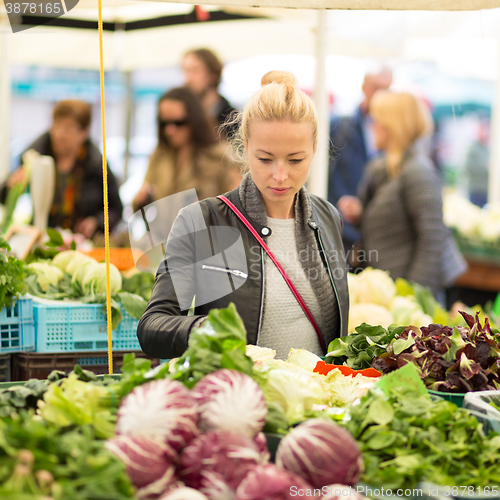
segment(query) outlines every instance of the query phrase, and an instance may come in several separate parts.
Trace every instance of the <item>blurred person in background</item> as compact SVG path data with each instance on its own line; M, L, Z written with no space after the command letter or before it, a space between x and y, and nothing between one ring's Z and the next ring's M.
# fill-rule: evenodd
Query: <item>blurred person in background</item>
M228 100L218 93L218 87L221 81L223 65L217 55L211 50L204 48L188 51L184 56L182 62L182 68L185 79L185 83L198 97L209 120L210 127L218 138L218 127L224 123L231 113L235 110ZM232 133L230 129L228 133Z
M488 174L489 152L489 122L483 119L478 126L477 137L468 149L465 162L465 179L469 198L471 202L482 208L487 202L488 190Z
M345 195L355 196L367 161L374 157L378 151L373 135L371 118L368 113L371 100L375 92L380 89L388 89L392 82L392 72L389 68L379 66L366 73L363 81L362 88L364 99L360 104L353 115L349 117L336 117L332 119L330 133L333 149L329 168L328 191L328 201L336 205L339 199ZM354 258L353 246L361 239L360 231L348 222L344 225L343 241L346 254ZM356 262L350 262L356 267Z
M57 103L54 108L51 128L34 141L26 150L32 149L43 155L52 156L56 165L54 199L49 215L48 226L70 229L75 233L81 233L87 238L93 237L97 232L104 232L103 185L102 154L89 138L91 119L91 104L78 100L65 100ZM108 187L109 221L110 230L114 227L121 218L123 209L115 177L108 167L107 171ZM8 179L0 191L0 202L5 200L8 189L26 178L27 174L22 165Z
M361 228L364 249L370 266L389 271L393 279L400 277L428 287L439 301L444 304L445 292L467 268L466 262L459 252L449 229L444 225L442 205L442 183L437 170L431 160L417 151L414 146L416 141L432 131L432 120L429 110L412 94L377 90L370 104L370 113L373 117L376 146L383 154L368 164L358 190L358 197L344 196L338 201L338 206L345 219Z
M239 184L241 176L226 146L215 139L201 104L195 93L185 86L170 90L161 97L158 106L158 144L151 156L143 185L133 201L133 209L136 211L152 202L192 188L196 189L197 195L200 200L221 194L232 189Z

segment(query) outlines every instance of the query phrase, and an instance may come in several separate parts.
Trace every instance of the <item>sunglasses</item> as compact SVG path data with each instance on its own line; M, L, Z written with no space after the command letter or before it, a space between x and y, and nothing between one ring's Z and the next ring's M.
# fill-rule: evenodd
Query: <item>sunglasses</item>
M160 120L159 123L161 128L164 128L170 125L174 125L176 127L182 127L187 125L189 120L185 119L181 119L179 120Z

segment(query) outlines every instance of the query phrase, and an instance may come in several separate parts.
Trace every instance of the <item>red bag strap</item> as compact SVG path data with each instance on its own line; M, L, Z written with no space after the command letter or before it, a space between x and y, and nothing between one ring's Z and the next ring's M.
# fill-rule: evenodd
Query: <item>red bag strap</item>
M325 354L327 352L324 340L320 330L312 314L300 294L291 281L286 272L259 234L245 217L232 202L223 195L220 195L216 197L224 202L235 214L247 228L255 238L279 270L285 281L309 320L314 328L321 346Z

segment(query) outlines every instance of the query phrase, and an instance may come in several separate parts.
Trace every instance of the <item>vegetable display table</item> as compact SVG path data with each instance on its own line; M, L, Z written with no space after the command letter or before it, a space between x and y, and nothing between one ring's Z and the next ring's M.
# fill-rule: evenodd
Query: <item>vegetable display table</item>
M469 267L468 271L458 278L455 286L470 288L478 290L483 290L493 292L500 292L500 261L491 259L480 259L476 257L470 257L466 255L466 259L468 263Z

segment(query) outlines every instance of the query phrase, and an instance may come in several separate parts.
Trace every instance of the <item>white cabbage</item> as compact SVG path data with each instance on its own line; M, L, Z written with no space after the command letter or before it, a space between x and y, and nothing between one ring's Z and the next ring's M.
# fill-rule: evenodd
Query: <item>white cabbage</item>
M83 281L88 271L93 267L98 266L98 262L93 259L88 260L82 260L78 266L74 271L71 280L72 284L79 283L83 291Z
M37 275L37 281L42 291L46 292L51 284L57 286L58 282L63 278L63 272L58 268L48 263L44 262L34 262L26 266Z
M358 282L357 277L356 275L352 273L348 273L347 275L347 279L349 296L349 301L351 305L357 302L358 302L358 295L357 291L358 287Z
M490 205L482 209L472 203L466 198L456 193L444 194L443 201L443 217L446 225L459 231L463 236L485 242L494 243L500 240L500 204Z
M54 257L51 264L57 267L62 271L65 272L69 264L77 255L82 253L73 250L64 251L59 253Z
M340 370L334 369L327 373L323 384L328 397L328 405L336 407L341 407L353 402L360 398L375 384L378 379L373 377L366 377L360 374L355 376L350 375L346 376L342 374Z
M272 349L264 347L260 347L255 345L250 344L246 346L246 355L251 358L254 362L274 359L276 355L276 351Z
M298 422L304 420L306 411L311 409L314 403L321 404L325 402L325 395L321 384L314 378L304 373L296 372L284 369L276 369L268 371L267 380L263 388L264 394L268 402L273 402L278 404L286 415L289 424L293 424Z
M356 327L364 323L374 326L379 325L386 329L390 324L394 323L394 319L390 311L381 305L370 303L361 303L359 304L354 304L349 311L349 315L348 332L350 333L354 332Z
M355 287L356 303L369 303L376 304L387 307L391 304L396 294L396 287L388 272L377 269L368 268L354 277Z
M321 358L315 354L305 349L296 349L292 348L289 353L286 362L299 366L308 370L313 371L316 366L318 361L321 361Z
M500 204L490 206L484 209L483 220L479 223L478 228L478 233L481 239L485 241L490 243L494 243L500 241Z
M300 373L304 374L308 376L312 376L313 372L302 367L288 362L284 360L278 359L268 359L270 360L257 361L254 365L253 369L257 372L267 373L270 370L278 369L287 370L293 372Z
M417 311L414 311L411 316L408 324L402 325L405 326L415 326L419 328L424 326L428 326L434 322L433 318L429 315L426 314L421 310Z
M72 276L81 263L86 262L84 261L92 262L96 262L95 260L88 256L80 252L76 251L76 253L67 265L65 272L66 272Z
M100 263L93 266L89 266L88 270L86 271L82 282L81 282L83 291L86 295L91 294L95 294L106 293L106 263ZM122 286L122 277L119 271L115 265L110 264L110 276L111 296L121 290Z
M409 296L398 296L393 300L390 311L396 324L401 325L407 326L411 324L410 320L411 320L413 314L417 311L422 312L420 305L416 302L414 298ZM414 325L417 326L423 326L421 325Z

